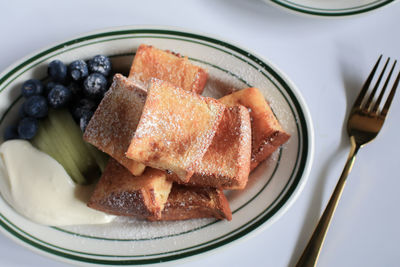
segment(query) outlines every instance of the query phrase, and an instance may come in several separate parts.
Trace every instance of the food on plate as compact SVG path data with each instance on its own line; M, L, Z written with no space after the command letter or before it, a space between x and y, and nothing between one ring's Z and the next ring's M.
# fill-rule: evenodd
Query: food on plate
M242 105L250 110L252 136L251 171L261 162L270 156L277 148L283 144L290 138L289 133L285 132L273 113L269 105L260 91L256 88L247 88L232 93L219 99L219 101L229 106Z
M71 79L75 81L77 81L85 79L89 74L88 66L84 60L75 60L68 65L68 70L70 74Z
M119 74L116 74L110 89L104 97L89 123L84 133L83 137L85 141L92 144L102 151L108 154L129 170L135 175L141 175L145 169L145 165L137 161L130 159L125 156L132 139L135 132L141 116L147 93L138 87L130 80Z
M39 80L35 79L30 79L26 81L25 81L22 86L21 89L21 94L26 98L27 98L34 95L41 95L44 91L44 87L43 83Z
M99 73L91 73L83 82L83 88L84 88L83 92L86 97L96 100L100 100L104 95L108 89L108 85L107 80L105 76Z
M148 89L148 93L141 117L137 128L126 154L128 158L138 161L150 167L171 171L177 175L182 182L188 182L195 171L199 162L210 145L223 115L225 107L213 98L203 97L195 93L186 91L172 85L171 83L152 78Z
M199 163L194 174L189 180L188 184L193 185L219 188L226 189L242 189L246 186L250 170L251 138L251 129L249 113L247 109L243 106L234 106L225 109L224 114L219 126L210 146L202 159ZM168 177L175 181L180 182L174 173Z
M104 167L107 161L107 157L95 148L84 142L82 138L82 132L74 121L70 113L65 109L56 110L51 108L47 118L41 121L37 134L32 140L32 144L55 159L64 167L66 171L75 182L79 184L87 184L94 181L101 175L101 171Z
M88 206L97 210L116 215L129 216L133 216L137 218L145 218L152 221L161 220L180 220L209 217L214 217L218 219L226 219L231 220L231 213L228 202L221 189L206 187L190 187L182 185L174 184L166 179L166 173L162 171L151 168L146 168L145 172L140 176L134 176L125 168L114 160L111 159L108 164L89 201Z
M38 130L38 122L36 118L28 117L21 119L17 127L18 136L19 138L29 140L33 138L36 134Z
M169 82L176 86L188 91L191 91L200 94L203 92L208 76L207 70L193 64L189 61L187 57L183 57L178 54L168 51L164 51L148 45L143 44L138 47L129 74L129 78L138 80L143 83L147 83L151 78L155 78Z
M72 92L68 88L63 85L59 84L55 84L48 94L47 97L48 104L53 108L62 108L67 106L69 102L72 97Z
M53 158L32 146L29 141L21 140L11 140L1 144L0 149L1 160L0 161L0 193L14 209L27 218L33 221L41 224L59 226L82 224L101 224L111 222L115 217L89 208L88 208L85 203L93 188L91 187L78 185L72 181L70 177L62 166Z
M221 189L209 187L200 187L180 185L174 183L168 197L168 199L165 205L160 218L149 217L148 220L153 221L157 220L166 221L186 220L200 218L214 218L222 220L225 219L229 221L232 219L232 214L230 209L228 200Z
M107 56L103 55L97 55L90 59L88 63L89 70L93 73L97 73L101 74L106 77L110 74L112 69L112 65L110 60Z
M71 109L71 113L74 119L79 122L81 117L85 115L85 113L92 113L92 116L97 107L97 103L94 101L90 99L86 98L79 98L81 99L77 99Z
M107 56L97 55L88 61L76 60L67 65L56 59L47 66L51 81L46 84L34 79L25 82L21 90L26 99L19 112L20 120L19 125L9 125L4 134L5 139L22 138L30 140L39 149L51 156L46 158L48 166L52 157L64 167L63 175L72 178L78 185L93 182L100 177L87 203L90 208L113 215L126 216L155 221L183 220L208 217L231 220L232 216L228 201L223 190L240 190L245 188L250 172L290 137L282 128L262 94L257 88L249 88L237 91L218 100L200 95L206 85L208 74L206 70L189 62L188 58L147 45L140 45L134 58L128 78L116 73L109 88L107 78L112 70L111 62ZM54 178L49 174L41 180L53 182L57 179L63 179L58 190L69 190L64 178ZM56 225L63 223L42 218L41 223ZM28 216L34 216L17 207Z
M98 55L89 60L89 67L84 60L74 60L68 67L61 61L56 59L50 62L47 69L50 80L44 85L42 81L35 79L26 80L21 87L21 93L25 100L22 104L19 110L19 117L20 121L8 127L3 136L5 140L16 139L23 139L30 140L35 136L40 123L33 119L46 119L49 107L57 109L68 107L79 125L82 131L84 131L99 101L101 100L108 88L107 76L111 73L112 68L110 59L106 56L102 55ZM90 107L86 105L89 101L94 103Z
M39 119L44 118L47 116L48 110L48 104L46 98L42 96L38 95L32 95L27 98L22 107L23 111L22 117L30 117Z
M67 79L67 66L61 61L57 59L52 61L48 64L48 74L51 79L55 82L60 83L64 83Z
M16 125L8 125L5 129L3 139L4 137L4 141L15 139L18 139L19 137L18 130L18 126Z
M169 193L171 189L172 183L166 179L166 173L162 171L151 168L146 168L145 172L139 176L133 176L124 166L120 165L116 160L110 159L101 178L97 184L95 189L88 203L89 207L115 215L132 216L139 218L145 218L149 217L160 218L164 205L167 200Z

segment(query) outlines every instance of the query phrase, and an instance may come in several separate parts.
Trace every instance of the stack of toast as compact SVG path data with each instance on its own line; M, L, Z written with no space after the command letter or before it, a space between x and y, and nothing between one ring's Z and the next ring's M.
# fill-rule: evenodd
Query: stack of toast
M113 83L95 112L84 133L84 140L90 143L111 156L107 166L88 203L89 207L112 214L154 220L182 220L209 217L231 220L232 216L224 190L245 189L250 172L290 137L282 128L259 90L255 88L249 88L237 91L218 100L200 95L205 87L208 75L207 70L193 64L185 57L147 45L141 45L136 52L128 78L118 74L114 75Z

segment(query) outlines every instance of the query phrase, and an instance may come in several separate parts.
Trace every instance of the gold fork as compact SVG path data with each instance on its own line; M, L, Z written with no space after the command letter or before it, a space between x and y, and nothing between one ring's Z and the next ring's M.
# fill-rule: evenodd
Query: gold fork
M321 217L315 230L296 266L299 267L310 267L316 265L320 252L323 243L332 218L340 198L348 175L351 170L354 163L356 154L360 148L375 138L382 127L393 99L394 95L400 79L400 72L392 85L392 88L383 107L380 110L380 105L385 94L385 91L388 85L397 61L395 60L378 97L375 97L380 83L391 58L388 58L372 90L369 89L374 76L383 55L381 55L373 68L359 94L351 110L347 124L347 129L350 139L351 145L351 149L346 163L344 169L324 212Z

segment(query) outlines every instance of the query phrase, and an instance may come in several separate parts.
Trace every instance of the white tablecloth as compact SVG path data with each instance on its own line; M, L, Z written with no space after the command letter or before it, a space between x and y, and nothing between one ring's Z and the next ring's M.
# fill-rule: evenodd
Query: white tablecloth
M400 60L400 4L396 3L370 13L352 17L330 19L301 16L284 11L259 0L243 1L239 0L167 1L69 1L3 1L0 5L0 71L27 54L44 47L92 30L123 25L164 25L182 27L219 36L224 39L231 40L273 62L295 83L308 104L315 127L315 158L309 179L302 193L292 207L274 224L253 238L240 240L214 252L188 259L183 265L191 267L216 266L291 266L296 262L307 242L342 170L349 148L344 122L351 104L380 53ZM319 266L399 266L400 216L398 206L400 199L399 151L400 147L400 91L396 96L388 118L378 138L360 152L331 225L320 257ZM43 257L17 244L0 234L0 266L67 266L62 263Z

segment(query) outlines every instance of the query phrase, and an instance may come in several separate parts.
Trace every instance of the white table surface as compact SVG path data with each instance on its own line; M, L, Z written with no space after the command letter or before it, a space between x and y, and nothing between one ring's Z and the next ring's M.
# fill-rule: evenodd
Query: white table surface
M296 84L309 106L315 129L315 159L308 182L294 205L274 224L254 237L237 242L203 257L190 258L183 266L195 267L206 266L293 266L305 246L342 170L349 148L349 142L343 126L349 107L380 53L400 60L400 4L396 3L362 16L331 19L299 16L282 10L258 0L148 1L43 1L1 1L0 6L0 72L25 55L49 45L89 31L113 26L134 25L164 25L181 27L219 36L224 39L231 40L273 62ZM400 218L398 206L400 199L399 153L400 145L400 91L396 96L389 117L377 139L360 152L335 215L317 266L400 266ZM0 266L68 266L36 254L0 234Z

